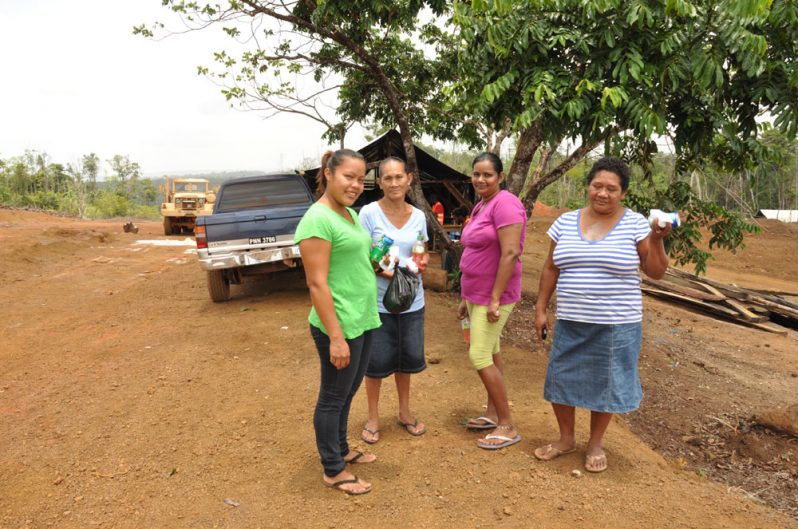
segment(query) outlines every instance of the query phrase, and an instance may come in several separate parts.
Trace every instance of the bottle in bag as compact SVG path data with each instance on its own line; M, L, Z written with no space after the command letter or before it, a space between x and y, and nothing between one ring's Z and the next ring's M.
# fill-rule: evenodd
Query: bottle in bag
M380 263L382 260L388 253L394 241L389 236L382 235L375 246L371 250L369 256L372 267L375 272L379 272L381 268Z
M424 245L423 235L421 231L418 231L417 239L411 249L411 257L415 264L420 271L423 267L422 263L424 259L426 251Z
M461 321L461 326L463 333L464 340L466 344L470 344L470 321L468 316L465 316Z

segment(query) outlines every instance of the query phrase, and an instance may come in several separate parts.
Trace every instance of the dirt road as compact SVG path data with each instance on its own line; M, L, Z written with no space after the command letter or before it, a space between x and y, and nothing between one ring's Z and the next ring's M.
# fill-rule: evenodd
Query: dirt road
M611 469L602 474L574 477L571 472L582 467L583 451L543 464L530 455L533 448L551 439L556 421L541 395L547 351L529 340L522 309L514 317L505 354L516 425L525 437L520 445L495 454L478 449L462 420L480 413L485 393L469 365L450 294L430 292L427 299L427 356L437 362L413 380L414 413L428 424L428 434L412 438L395 424L396 396L387 383L383 395L382 440L371 448L380 460L354 469L375 485L372 493L355 499L323 487L310 421L318 383L318 360L306 324L309 301L301 271L234 291L232 302L212 304L190 246L136 244L137 240L162 239L159 223L141 223L138 235L121 233L121 222L92 222L0 209L0 333L0 527L228 528L451 527L640 527L795 528L796 442L754 429L733 439L720 430L718 443L766 440L771 448L738 445L732 467L751 458L751 471L780 495L770 499L734 482L723 485L714 465L697 466L710 449L681 439L690 435L702 442L716 421L749 416L754 408L790 403L798 392L796 336L766 335L647 299L646 337L641 368L646 396L643 408L625 420L614 420L606 442ZM545 248L544 224L531 224L525 289L536 291L536 271ZM357 395L352 412L353 438L366 416L365 394ZM768 279L796 286L794 269L781 269ZM756 469L755 461L778 459L771 475ZM586 417L579 414L580 444L584 448Z

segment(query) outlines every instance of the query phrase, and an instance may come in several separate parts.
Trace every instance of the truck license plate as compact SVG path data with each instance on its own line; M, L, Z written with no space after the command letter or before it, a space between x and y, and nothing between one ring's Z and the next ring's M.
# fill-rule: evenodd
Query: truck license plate
M276 242L276 236L267 236L265 237L260 237L250 238L249 240L249 244L253 245L254 244L259 244L272 243Z

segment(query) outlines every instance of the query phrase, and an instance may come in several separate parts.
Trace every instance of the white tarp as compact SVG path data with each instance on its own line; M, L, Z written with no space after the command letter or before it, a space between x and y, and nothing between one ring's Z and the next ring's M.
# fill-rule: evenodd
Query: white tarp
M761 218L762 217L773 220L778 220L784 222L798 222L798 210L779 210L763 209L758 211L756 218Z
M195 246L196 242L190 238L186 238L182 240L170 239L144 240L138 240L131 244L141 245L164 246Z

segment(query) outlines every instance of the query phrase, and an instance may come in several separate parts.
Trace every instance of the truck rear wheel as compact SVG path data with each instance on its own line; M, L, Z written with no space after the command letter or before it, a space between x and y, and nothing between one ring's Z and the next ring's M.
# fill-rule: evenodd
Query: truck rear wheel
M218 270L207 271L207 285L211 299L215 302L224 302L230 300L230 283L223 271Z

